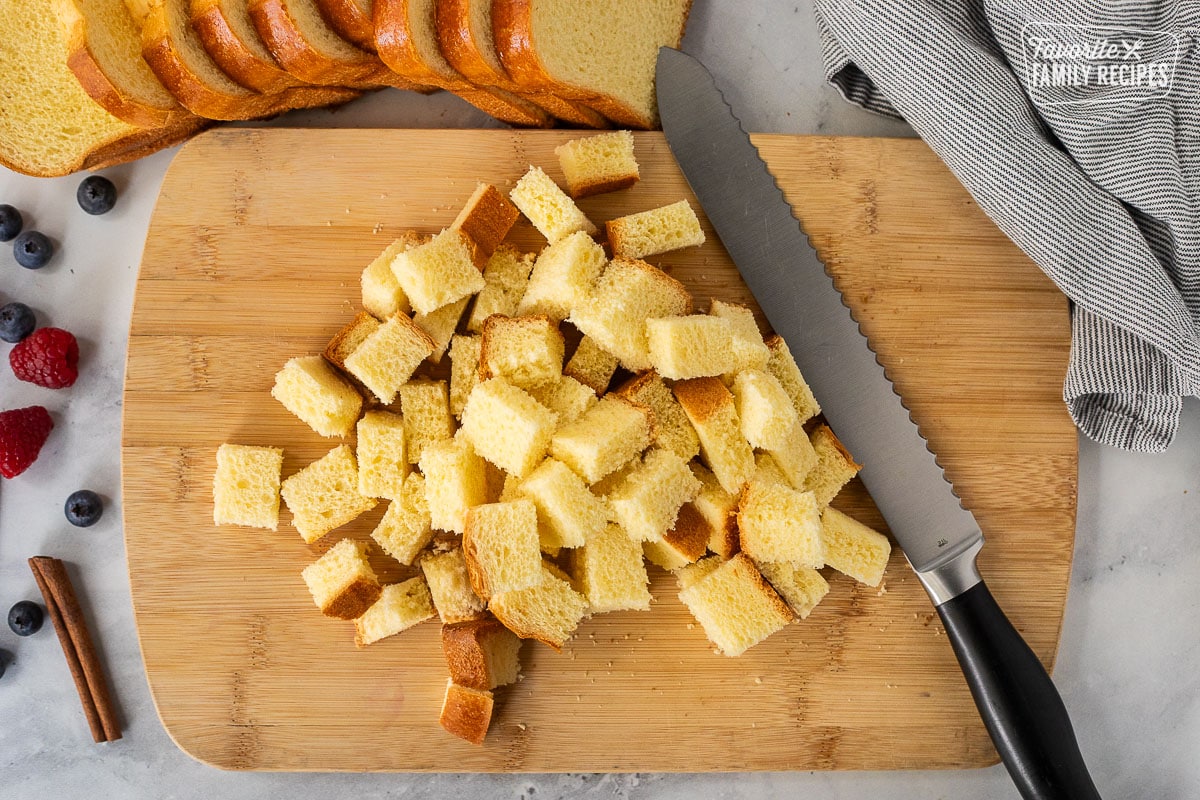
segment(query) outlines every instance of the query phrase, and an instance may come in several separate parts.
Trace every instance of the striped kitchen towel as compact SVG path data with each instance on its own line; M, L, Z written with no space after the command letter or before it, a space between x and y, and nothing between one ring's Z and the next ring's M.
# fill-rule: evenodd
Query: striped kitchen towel
M1072 346L1063 399L1080 430L1098 441L1134 451L1162 452L1175 436L1184 397L1200 393L1200 4L1153 0L1136 3L1067 3L1037 0L814 0L827 78L852 103L906 120L944 161L998 226L1047 273L1072 302Z

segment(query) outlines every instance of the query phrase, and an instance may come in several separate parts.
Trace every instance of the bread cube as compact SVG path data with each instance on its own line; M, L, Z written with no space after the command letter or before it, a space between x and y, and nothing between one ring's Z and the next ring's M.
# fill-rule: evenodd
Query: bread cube
M400 496L401 488L410 468L406 453L404 431L404 420L398 415L383 410L374 410L366 413L357 425L357 456L359 484L359 493L368 497L395 499Z
M541 583L530 588L496 594L489 600L489 609L503 624L521 638L537 640L559 651L570 638L588 609L586 598L575 590L568 581L543 564Z
M474 591L470 583L462 547L455 547L448 551L428 554L421 559L420 565L429 587L434 605L443 623L449 625L480 619L486 615L486 604ZM443 629L443 642L445 639L445 629Z
M572 552L572 573L581 593L586 597L591 613L597 613L625 610L649 610L651 599L641 545L636 542L618 525L609 525L602 531L590 537L583 547Z
M821 530L820 511L812 492L799 492L783 484L753 480L746 487L739 502L738 523L741 550L757 562L785 562L816 569L824 566L825 558Z
M625 481L607 496L616 520L635 542L659 541L675 524L679 508L696 497L701 487L684 460L672 452L655 448L646 455L641 466L626 477Z
M664 569L674 571L696 561L705 555L712 532L712 528L693 503L689 502L684 504L679 510L674 526L664 534L661 540L643 543L643 551L649 560Z
M231 524L277 530L278 523L283 450L278 448L227 444L219 445L216 455L216 468L213 480L213 520L216 525Z
M501 378L494 378L480 382L471 392L462 415L462 433L479 455L509 473L521 477L529 474L544 458L557 424L556 415L537 402L530 395Z
M433 341L433 349L428 357L431 363L439 364L446 351L471 297L466 297L441 307L427 314L417 314L412 321Z
M698 583L728 561L717 555L712 555L700 559L693 563L689 564L674 571L680 589L685 590Z
M691 468L694 474L703 486L692 504L708 524L711 530L708 548L723 559L727 559L736 553L740 545L736 521L737 517L738 496L725 490L712 472L700 464L692 463Z
M469 236L459 230L449 229L439 233L429 242L398 253L391 265L392 271L416 313L427 314L478 292L484 288L485 283L481 270L486 262L486 256Z
M732 391L742 433L752 447L771 450L782 448L787 442L788 436L799 422L795 409L788 395L775 377L764 371L753 369L747 369L740 372L733 378Z
M447 680L447 687L439 717L439 724L451 734L477 745L483 744L490 723L494 702L492 691L484 691L456 685L451 678Z
M664 377L675 380L720 375L732 371L735 362L732 346L732 330L728 321L718 317L702 315L648 319L646 325L649 358L656 371Z
M410 303L391 269L391 265L397 255L401 252L426 242L431 238L413 231L407 231L394 241L375 259L364 270L361 277L362 306L379 320L384 320L398 313L409 314L411 310Z
M820 407L803 377L784 339L776 334L767 339L765 343L770 353L767 369L780 383L788 394L802 423L820 413Z
M485 616L479 619L444 625L442 629L442 644L446 662L453 682L459 685L482 691L513 683L518 679L520 639L492 616Z
M806 478L817 462L818 456L801 424L797 421L784 438L779 447L769 448L764 451L771 456L776 466L784 475L788 484L794 488L803 489Z
M544 461L517 486L517 494L533 502L536 508L543 549L582 547L592 537L603 531L607 525L609 508L606 502L592 493L582 479L564 464L552 458Z
M414 380L400 387L398 394L404 425L404 433L409 464L417 464L426 446L434 442L447 440L454 435L455 423L450 411L449 389L446 381Z
M399 496L390 503L384 515L374 530L371 536L387 554L402 564L410 565L425 546L429 543L433 536L430 513L426 496L424 477L415 472L409 474L403 483Z
M737 494L754 472L755 466L752 449L742 433L733 396L718 378L704 377L679 382L673 387L674 394L697 433L700 442L701 456L727 492Z
M358 490L358 472L355 457L348 445L340 445L282 482L281 495L292 514L293 524L306 543L311 544L333 530L353 520L376 505L376 499L362 495Z
M739 553L680 592L679 597L700 624L709 640L726 656L738 656L793 620L793 612L764 578L746 554Z
M512 201L551 245L572 233L581 231L594 235L598 229L544 171L531 165L529 170L515 185L509 196Z
M755 453L755 460L756 468L751 480L755 482L777 484L790 488L794 488L776 461L768 452Z
M817 570L808 567L785 563L768 563L758 563L761 573L789 606L799 619L806 619L812 611L829 591L829 584Z
M477 335L457 335L452 338L450 347L451 371L449 386L449 407L452 414L457 417L461 416L470 392L478 382L478 375L481 350L481 337Z
M628 463L649 445L652 431L652 413L645 407L617 397L606 396L576 421L560 428L553 436L550 447L551 455L568 466L591 485Z
M603 248L583 230L568 235L545 248L537 257L529 277L528 285L518 307L518 313L524 316L543 314L558 322L565 319L581 304L585 302L592 287L606 265L608 260Z
M342 328L333 338L326 347L322 354L326 360L339 369L345 371L345 359L356 349L373 333L380 327L381 322L367 312L359 312L352 321Z
M517 208L498 190L490 184L480 183L449 228L466 234L479 248L485 257L489 257L501 243L519 216Z
M805 478L803 488L814 493L818 506L823 509L858 472L862 466L856 462L828 426L820 425L813 430L809 438L817 457L817 461Z
M617 358L600 347L592 337L583 336L574 352L563 369L563 374L570 377L587 386L598 395L605 393L618 365Z
M666 386L657 373L652 370L640 374L632 378L615 391L617 395L650 408L654 418L653 444L673 452L688 461L697 456L700 448L697 433L670 389Z
M529 394L541 404L556 414L559 427L574 422L597 403L597 397L591 389L573 378L563 375L558 381L530 389Z
M455 438L428 443L423 452L419 465L425 479L425 494L432 526L436 529L461 533L465 530L466 514L469 508L484 503L487 498L487 485L483 459L479 457L465 439Z
M529 500L522 499L510 502L477 505L467 511L462 547L471 584L477 595L486 600L499 593L521 590L537 585L542 579L541 560L535 507Z
M705 237L695 213L686 199L670 205L606 221L607 236L616 256L632 258L642 258L690 246L697 246L704 243Z
M821 515L822 532L826 565L866 585L874 587L879 585L891 554L891 546L887 537L836 509L826 507Z
M521 299L525 292L534 263L535 253L523 254L513 245L501 244L489 259L484 269L485 286L476 297L466 324L467 330L477 333L482 331L483 322L493 314L515 316Z
M480 358L480 379L503 378L513 385L525 390L558 382L561 375L565 347L563 337L556 323L545 316L513 317L494 315L484 322Z
M556 147L555 152L567 183L569 194L575 199L624 189L634 185L639 179L639 167L634 154L634 141L632 133L626 130L619 130L572 140Z
M384 404L390 404L394 399L398 389L407 382L421 362L431 354L434 346L432 339L404 314L396 314L381 325L362 342L345 360L344 365L346 370L360 381Z
M355 644L362 647L399 633L419 623L432 618L435 614L428 585L422 576L417 576L403 582L384 586L380 598L355 621Z
M711 303L709 315L727 320L731 327L734 364L732 372L739 372L745 369L767 370L770 353L759 330L753 312L747 307L714 299Z
M320 435L328 437L345 437L352 431L362 409L362 398L349 381L340 375L320 356L307 356L290 359L276 375L271 394L289 411Z
M366 557L365 544L344 538L302 571L302 576L317 606L325 616L348 620L358 618L377 601L383 590Z
M620 363L632 372L651 368L645 324L648 319L690 314L693 308L691 295L683 285L652 265L633 259L615 258L610 262L593 287L586 301L572 310L569 320L584 334L593 338L600 347L617 357Z

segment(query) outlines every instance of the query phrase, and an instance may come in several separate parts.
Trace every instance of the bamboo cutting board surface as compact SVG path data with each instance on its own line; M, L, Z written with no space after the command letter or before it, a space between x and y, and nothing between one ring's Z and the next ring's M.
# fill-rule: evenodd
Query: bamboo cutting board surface
M291 356L314 353L359 309L359 272L403 229L435 232L449 223L480 179L508 189L532 162L561 180L553 148L571 132L230 130L207 133L185 145L168 171L149 230L132 319L124 403L123 464L125 528L132 593L147 674L162 722L179 746L201 761L233 770L660 771L953 768L985 765L997 760L935 613L899 551L893 553L882 591L830 574L831 592L811 616L734 659L716 655L677 599L674 578L651 566L653 610L600 615L584 622L562 655L530 642L522 648L523 681L499 691L491 731L481 748L450 737L437 724L446 675L436 621L358 651L350 624L321 617L298 573L341 534L365 539L382 514L382 506L309 549L282 512L279 532L212 526L211 484L216 446L224 441L284 447L286 477L337 444L314 434L269 397L275 371ZM991 224L935 156L919 141L765 135L754 138L988 540L980 562L992 590L1033 649L1050 666L1056 652L1072 554L1076 490L1076 434L1059 398L1069 345L1067 303L1044 276ZM643 181L633 189L580 202L595 222L686 198L699 210L659 133L635 134ZM702 310L710 297L753 303L707 222L705 246L653 258L692 289ZM834 503L869 524L883 525L857 481ZM524 224L511 237L527 250L544 242ZM374 564L388 580L406 575L379 555Z

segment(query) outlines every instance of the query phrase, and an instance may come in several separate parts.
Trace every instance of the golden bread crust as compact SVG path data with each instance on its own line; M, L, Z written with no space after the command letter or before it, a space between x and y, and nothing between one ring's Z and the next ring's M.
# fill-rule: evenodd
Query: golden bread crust
M221 8L219 0L192 0L190 11L191 22L206 50L217 64L233 80L248 89L268 94L307 84L285 71L273 58L267 62L246 46L230 25Z
M342 37L368 52L375 52L373 20L362 12L361 8L355 0L315 0L323 18L329 26Z
M447 691L439 719L439 722L445 730L458 737L474 744L479 745L483 743L490 723L493 707L493 700L491 692L483 692L455 685L451 682L447 687Z
M484 654L484 639L508 630L494 617L489 615L479 619L442 625L442 645L451 680L458 685L482 691L490 691L490 678Z
M378 600L382 593L382 588L378 582L359 576L330 602L320 610L324 615L338 619L349 620L357 619Z
M664 535L664 540L690 562L694 562L703 556L707 550L712 531L707 521L690 501L680 507L674 527Z
M702 377L679 381L672 387L676 398L694 420L704 422L722 410L735 404L733 396L718 377Z

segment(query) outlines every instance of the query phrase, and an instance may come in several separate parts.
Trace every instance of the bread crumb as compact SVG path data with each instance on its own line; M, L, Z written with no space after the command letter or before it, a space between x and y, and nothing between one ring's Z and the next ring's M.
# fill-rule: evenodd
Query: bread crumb
M762 677L755 677L754 682L757 685L761 685L763 682L761 678Z
M373 226L372 233L377 235L381 231L383 227L383 223L377 223Z
M527 728L525 724L523 723L517 723L516 726L520 731L524 732Z

